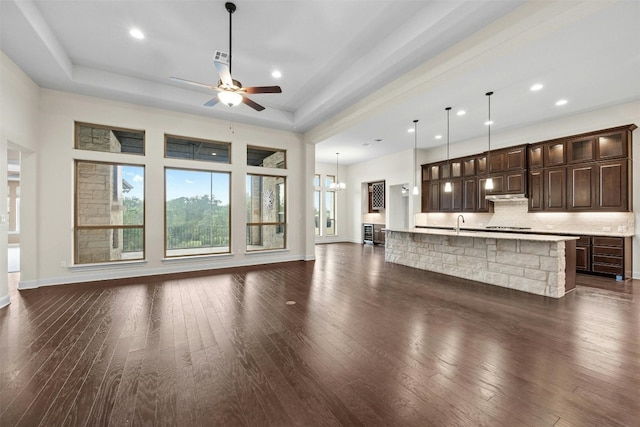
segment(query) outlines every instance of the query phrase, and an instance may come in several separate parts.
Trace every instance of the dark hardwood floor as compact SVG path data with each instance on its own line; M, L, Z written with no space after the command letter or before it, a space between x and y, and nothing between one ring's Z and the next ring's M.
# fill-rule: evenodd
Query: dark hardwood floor
M51 426L199 425L259 426L374 425L387 426L640 426L640 283L632 280L610 288L580 286L560 301L435 274L384 262L384 248L368 245L332 244L316 246L317 260L173 276L51 287L11 293L11 305L0 311L0 426ZM600 280L579 275L579 284Z

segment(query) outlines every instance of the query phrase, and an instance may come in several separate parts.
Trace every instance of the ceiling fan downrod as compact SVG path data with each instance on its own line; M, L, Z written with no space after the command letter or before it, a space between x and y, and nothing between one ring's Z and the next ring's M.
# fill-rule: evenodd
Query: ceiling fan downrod
M234 3L230 2L226 2L225 5L226 10L229 12L229 72L231 75L232 69L232 15L236 10L236 6Z

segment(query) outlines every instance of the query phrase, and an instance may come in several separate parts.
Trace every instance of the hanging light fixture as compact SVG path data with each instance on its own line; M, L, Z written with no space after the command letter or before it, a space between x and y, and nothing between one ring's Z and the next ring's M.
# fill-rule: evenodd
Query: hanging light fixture
M449 158L449 127L450 119L449 119L451 107L444 108L447 112L447 142L446 146L447 154L447 167L449 178L451 177L451 172ZM446 180L444 188L444 192L450 193L452 190L452 186L450 180Z
M491 143L491 127L492 123L491 118L491 103L490 99L493 92L487 92L486 94L488 101L488 120L486 123L488 127L488 150L487 157L486 161L487 161L486 167L487 169L487 173L490 173L490 165ZM494 187L492 178L488 177L485 184L485 190L493 190Z
M413 165L413 182L414 182L412 194L415 195L419 195L419 191L418 187L416 183L416 178L417 170L416 172L417 166L416 168L417 158L417 136L418 134L417 129L417 125L418 121L417 119L413 121L414 125L414 142Z
M330 189L340 191L338 190L342 190L346 188L346 184L339 181L339 174L338 159L339 153L336 153L336 181L330 184Z

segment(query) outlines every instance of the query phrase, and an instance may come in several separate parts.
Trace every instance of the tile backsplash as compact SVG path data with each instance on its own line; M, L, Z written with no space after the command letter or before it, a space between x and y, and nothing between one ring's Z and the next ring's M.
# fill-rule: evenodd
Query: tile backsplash
M464 227L479 228L490 226L528 227L536 231L581 233L592 234L631 235L635 234L634 212L528 212L528 206L526 201L503 201L494 204L494 213L463 213L462 214L465 220ZM457 218L461 213L420 213L415 216L416 226L455 226Z

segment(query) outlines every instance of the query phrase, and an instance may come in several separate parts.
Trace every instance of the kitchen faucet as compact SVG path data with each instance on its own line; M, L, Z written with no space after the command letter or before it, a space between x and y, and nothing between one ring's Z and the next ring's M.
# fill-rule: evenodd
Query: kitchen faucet
M462 217L462 222L465 223L465 220L462 214L458 215L456 223L456 234L459 234L460 230L460 222L459 222Z

